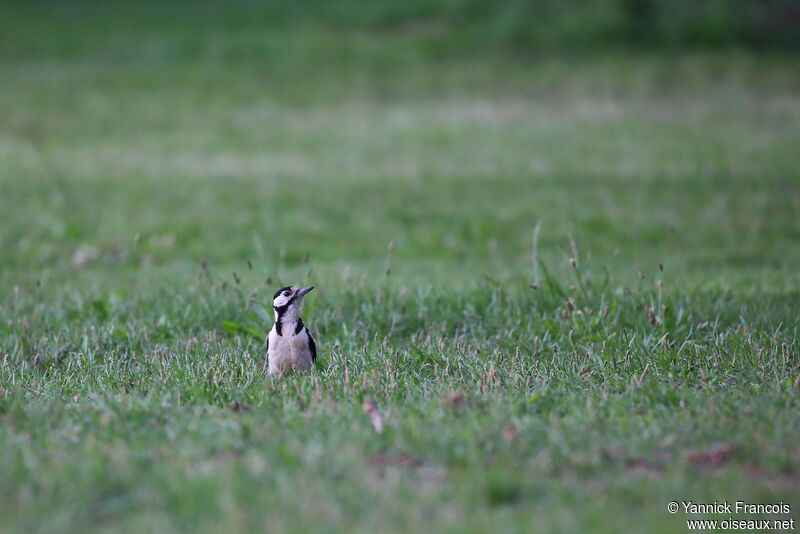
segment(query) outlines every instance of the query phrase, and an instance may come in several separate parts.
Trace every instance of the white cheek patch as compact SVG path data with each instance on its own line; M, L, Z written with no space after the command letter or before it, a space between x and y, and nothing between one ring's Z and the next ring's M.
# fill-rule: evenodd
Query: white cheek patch
M274 307L281 307L287 304L288 302L291 298L291 296L287 297L282 294L280 295L274 299L273 304Z

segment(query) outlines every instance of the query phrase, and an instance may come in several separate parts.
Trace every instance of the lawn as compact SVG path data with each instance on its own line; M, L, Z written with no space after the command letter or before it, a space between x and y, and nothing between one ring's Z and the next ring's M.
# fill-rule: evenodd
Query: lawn
M438 26L412 25L397 31L336 31L314 24L276 21L249 3L222 13L218 4L79 9L78 3L0 6L0 461L0 532L488 532L684 532L690 515L667 513L668 501L790 503L792 518L800 508L800 97L800 60L797 55L743 50L672 52L613 50L522 55L477 50L468 54L435 46ZM313 373L273 380L263 372L273 290L287 284L315 285L303 318L316 336L321 359Z

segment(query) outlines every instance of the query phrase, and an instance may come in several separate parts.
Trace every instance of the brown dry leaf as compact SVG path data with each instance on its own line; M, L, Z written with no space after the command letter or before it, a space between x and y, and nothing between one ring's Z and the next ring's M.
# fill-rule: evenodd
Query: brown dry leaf
M378 454L371 457L370 462L373 467L380 468L384 468L392 466L403 467L418 468L425 464L425 459L421 457L416 457L405 454L401 454L394 456L387 456L383 454Z
M363 409L365 413L369 416L374 429L377 433L381 433L383 429L383 417L376 404L374 400L370 398L366 398L363 403Z
M729 443L722 443L714 446L708 450L695 452L689 455L689 460L692 464L715 468L720 467L726 464L737 450L737 445Z
M241 413L250 411L250 408L247 406L242 404L237 401L235 401L231 406L231 410L235 413Z
M465 399L465 394L460 391L451 391L445 395L443 400L445 404L451 406L457 410L461 409L464 403Z

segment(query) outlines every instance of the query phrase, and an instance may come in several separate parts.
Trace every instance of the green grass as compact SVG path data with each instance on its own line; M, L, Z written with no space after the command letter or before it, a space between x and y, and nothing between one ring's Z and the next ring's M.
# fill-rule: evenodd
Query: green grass
M214 6L58 12L41 25L28 7L0 7L0 162L0 532L282 531L605 532L682 532L686 515L666 512L668 500L786 502L800 508L800 413L798 363L800 311L800 62L793 56L698 52L668 57L622 53L517 58L493 53L443 56L415 31L338 33L315 24L273 28L259 17L232 14L217 26ZM288 283L316 284L304 318L317 337L322 362L313 373L274 381L264 375L264 312L275 288ZM384 431L377 434L362 406L371 398L383 415Z

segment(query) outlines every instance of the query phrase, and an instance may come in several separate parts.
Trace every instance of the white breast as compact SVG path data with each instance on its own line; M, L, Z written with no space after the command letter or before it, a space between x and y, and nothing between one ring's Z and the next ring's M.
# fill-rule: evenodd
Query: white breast
M312 366L312 357L308 342L308 339L305 331L301 331L299 335L294 335L294 329L283 328L283 335L279 336L274 326L269 334L269 347L268 351L269 371L270 374L282 374L292 369L310 369Z

